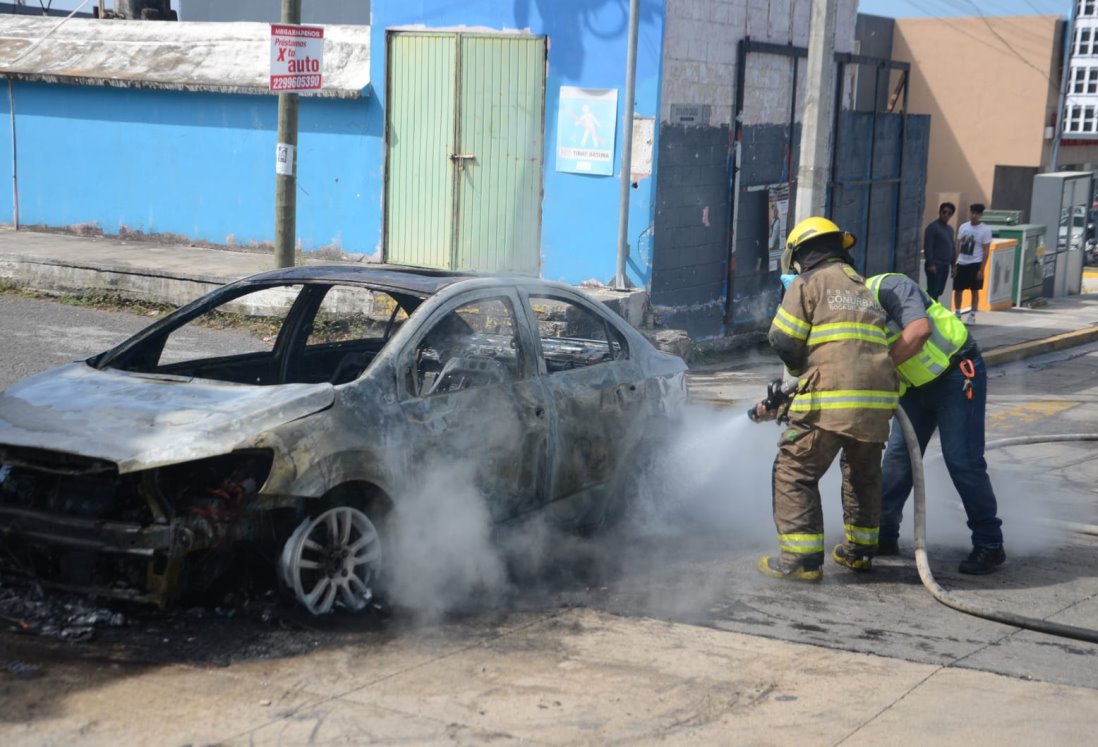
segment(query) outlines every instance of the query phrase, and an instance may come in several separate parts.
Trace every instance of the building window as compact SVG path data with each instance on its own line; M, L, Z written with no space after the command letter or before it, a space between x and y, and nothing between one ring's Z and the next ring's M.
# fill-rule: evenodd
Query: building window
M1074 133L1081 132L1081 126L1082 108L1078 106L1071 106L1067 108L1064 131L1066 133Z
M1086 70L1083 68L1076 67L1071 69L1070 88L1071 92L1077 94L1083 93L1085 89L1085 74Z
M1088 133L1092 133L1096 132L1096 125L1095 116L1096 108L1092 106L1088 106L1084 108L1082 127L1082 131Z
M1079 0L1076 5L1077 17L1094 17L1098 8L1098 2L1095 0Z
M1092 46L1092 32L1091 28L1079 28L1076 37L1075 52L1076 56L1089 56L1093 53Z
M1089 68L1087 71L1086 93L1090 94L1094 94L1098 93L1098 68Z

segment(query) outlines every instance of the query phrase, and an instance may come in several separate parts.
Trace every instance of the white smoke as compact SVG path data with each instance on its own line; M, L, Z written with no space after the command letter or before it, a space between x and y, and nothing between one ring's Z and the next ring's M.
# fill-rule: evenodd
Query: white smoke
M390 575L388 582L391 601L429 619L433 619L477 599L489 604L503 595L507 587L507 573L500 551L492 542L492 517L485 500L475 487L475 468L472 461L444 466L435 465L424 468L418 489L405 494L396 509L391 524L391 542L386 560Z
M461 460L424 465L416 489L397 508L392 543L386 561L392 575L390 592L394 602L412 611L418 619L435 620L447 613L506 605L560 603L563 596L582 594L607 585L630 598L639 610L672 615L698 613L727 591L727 575L695 572L699 563L753 562L756 556L778 551L772 515L772 466L782 428L770 423L752 424L743 409L691 406L680 423L645 464L628 466L639 474L630 487L630 511L622 527L584 537L560 531L553 507L520 525L496 526L486 498L475 488L477 471L498 439L512 437L514 424L478 432L478 449ZM1053 518L1095 523L1084 498L1055 510L1048 501L1034 500L1042 474L1023 481L1009 471L1019 455L991 451L991 477L998 496L1008 553L1014 556L1046 548L1063 539L1065 532L1038 521ZM926 455L927 533L930 556L953 563L971 547L965 515L934 439ZM820 483L828 548L842 540L841 477L838 457ZM914 499L908 497L900 539L908 557L913 546ZM681 583L669 583L677 574L691 574Z

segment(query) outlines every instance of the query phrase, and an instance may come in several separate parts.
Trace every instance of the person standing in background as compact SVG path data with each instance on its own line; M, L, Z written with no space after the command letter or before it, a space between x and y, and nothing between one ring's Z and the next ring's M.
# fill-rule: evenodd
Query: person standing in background
M979 291L983 288L985 270L989 256L992 237L991 229L981 221L986 206L979 203L970 204L970 221L962 224L957 233L957 248L956 263L953 274L954 282L954 307L956 315L960 319L964 291L969 289L971 296L971 305L969 313L963 321L967 324L974 324Z
M936 302L944 290L946 281L954 262L956 251L953 228L949 223L956 211L955 204L943 201L939 207L938 218L930 223L925 229L923 246L926 277L926 291Z

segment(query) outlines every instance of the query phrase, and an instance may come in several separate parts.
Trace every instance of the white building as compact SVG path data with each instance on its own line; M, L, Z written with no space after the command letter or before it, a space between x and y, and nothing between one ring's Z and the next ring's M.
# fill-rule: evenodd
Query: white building
M1098 0L1076 0L1073 38L1071 42L1069 75L1066 95L1063 134L1068 139L1098 140Z

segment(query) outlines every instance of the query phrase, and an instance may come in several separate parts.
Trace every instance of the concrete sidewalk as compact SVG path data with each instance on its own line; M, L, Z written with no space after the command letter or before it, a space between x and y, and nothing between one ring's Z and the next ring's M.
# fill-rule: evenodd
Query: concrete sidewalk
M0 278L43 292L70 292L104 290L179 305L234 279L275 268L270 250L231 250L190 245L169 245L143 240L112 237L89 237L4 228L0 228ZM1098 340L1098 293L1048 300L1044 307L978 313L977 324L971 328L989 366ZM781 363L765 347L726 353L715 361L692 365L691 388L697 400L738 403L761 393L758 385L781 374ZM636 326L643 317L644 294L594 290L593 295L608 302ZM310 264L337 263L341 260L307 260ZM1087 279L1094 286L1098 279Z
M104 290L146 300L181 305L226 283L254 274L276 268L272 250L257 248L232 249L205 247L192 244L167 244L135 238L80 236L64 233L29 231L0 227L0 280L7 279L21 286L44 292L69 293ZM643 322L646 294L640 291L583 288L637 326ZM330 257L306 259L306 264L363 264L363 255L343 255L343 259Z

